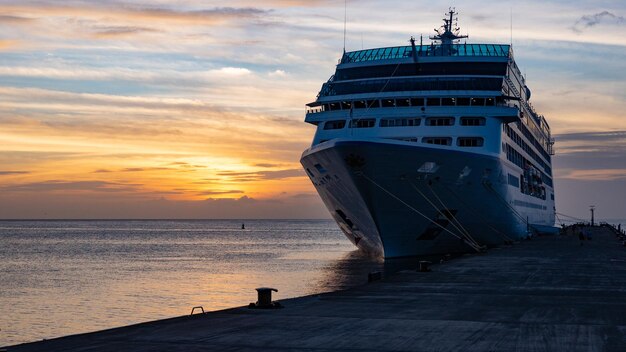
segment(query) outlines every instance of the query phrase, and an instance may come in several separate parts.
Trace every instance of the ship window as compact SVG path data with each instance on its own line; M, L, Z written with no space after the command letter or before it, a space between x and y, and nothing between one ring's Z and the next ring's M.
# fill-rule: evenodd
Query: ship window
M456 99L454 98L441 98L441 105L444 106L455 106L456 104Z
M433 118L435 117L431 118L427 118L426 121L426 125L429 126L450 126L454 125L454 118L452 117L441 117Z
M390 127L411 126L419 126L422 119L418 118L404 118L402 119L381 119L380 123L380 127Z
M471 101L471 105L474 106L484 106L485 104L485 99L483 98L472 98Z
M508 174L508 181L509 185L516 187L520 187L519 182L519 178L511 174Z
M396 106L401 107L406 107L410 106L410 99L396 99Z
M411 103L411 106L424 106L424 98L412 98L410 99Z
M440 98L427 98L427 106L440 106L441 104Z
M481 137L459 137L457 140L457 145L461 147L479 147L483 146L485 140Z
M314 166L317 170L319 172L322 174L326 173L327 172L325 168L320 164L315 164Z
M342 129L344 128L346 123L345 120L336 120L332 121L326 121L324 125L324 130L331 130L338 129Z
M328 111L330 110L329 105L330 104L323 104L323 109L324 111Z
M358 101L354 101L353 104L354 108L357 109L366 108L367 106L367 102L364 100L356 100Z
M377 119L356 119L351 121L351 128L370 128L375 126L376 120Z
M379 100L367 100L367 107L370 108L378 108L380 107L380 103Z
M422 140L423 143L439 145L447 145L447 146L451 145L452 139L453 138L447 137L424 137Z
M353 104L349 101L343 101L341 104L342 110L350 110L352 105Z
M470 104L470 98L457 98L457 106L469 106Z
M485 118L483 117L461 117L460 122L461 126L481 126L485 125Z
M332 103L330 103L328 104L331 111L340 110L340 104L336 102Z
M382 99L382 107L395 107L395 100L393 99Z
M493 98L487 98L486 101L486 105L489 106L495 106L495 99Z

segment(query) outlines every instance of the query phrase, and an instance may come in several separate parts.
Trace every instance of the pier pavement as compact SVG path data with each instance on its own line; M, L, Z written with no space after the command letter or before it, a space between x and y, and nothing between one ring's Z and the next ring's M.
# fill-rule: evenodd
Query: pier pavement
M509 246L489 250L484 254L466 255L432 267L432 272L404 271L375 282L347 290L280 301L284 309L260 310L243 307L208 313L181 317L4 348L9 352L28 351L349 351L626 351L626 249L609 227L595 227L589 229L593 239L580 242L576 235L538 237Z

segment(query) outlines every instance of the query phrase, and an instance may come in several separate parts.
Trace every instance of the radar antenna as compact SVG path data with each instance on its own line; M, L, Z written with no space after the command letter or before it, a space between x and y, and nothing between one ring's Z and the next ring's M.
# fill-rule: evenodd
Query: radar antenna
M441 28L435 29L436 35L428 37L432 40L439 41L441 45L447 45L459 43L459 39L468 38L468 35L459 35L460 28L458 26L458 17L454 16L459 14L455 10L455 8L450 8L444 19L443 18L444 23Z

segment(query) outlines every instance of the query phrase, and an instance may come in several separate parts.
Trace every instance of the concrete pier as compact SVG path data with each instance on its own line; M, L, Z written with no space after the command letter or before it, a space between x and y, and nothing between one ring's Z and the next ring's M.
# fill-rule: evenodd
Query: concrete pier
M263 310L244 307L209 313L157 321L103 331L8 347L6 351L255 351L278 350L327 351L345 350L356 351L626 351L626 248L609 227L588 228L593 240L580 241L576 234L534 238L514 245L490 250L485 254L468 255L440 264L431 265L432 272L404 271L384 279L348 290L281 301L284 308Z

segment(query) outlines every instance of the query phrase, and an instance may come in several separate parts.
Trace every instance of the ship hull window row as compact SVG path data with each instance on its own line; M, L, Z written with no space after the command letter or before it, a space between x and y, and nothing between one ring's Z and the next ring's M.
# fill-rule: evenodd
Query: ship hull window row
M324 130L328 130L343 129L345 126L346 125L346 121L344 120L335 120L331 121L326 121L324 124Z
M484 117L462 117L461 116L460 121L461 126L484 126L486 121Z
M485 62L468 62L461 65L454 63L422 63L418 68L415 64L385 65L379 65L366 67L344 68L338 69L334 76L334 81L387 77L425 76L450 75L474 75L503 76L507 74L507 63Z
M530 155L532 159L536 161L550 176L552 173L551 167L542 159L539 156L521 137L518 133L517 133L508 125L504 125L505 132L509 138L523 149L526 153ZM542 150L541 147L537 149Z
M484 146L484 139L481 137L456 137L456 145L460 147L480 147ZM422 143L429 144L444 146L453 146L453 137L424 137L421 139ZM412 142L419 142L420 137L406 137L386 137L385 139L397 140L401 141Z
M532 162L527 159L513 147L506 143L506 149L507 159L524 170L532 166ZM553 182L552 178L548 176L544 173L538 170L542 183L544 183L553 188Z
M420 126L421 122L421 118L401 118L397 119L381 119L380 122L380 127L403 127Z
M527 139L532 142L532 143L536 148L543 155L546 160L551 161L551 158L549 154L546 150L547 146L542 145L537 139L533 133L526 127L526 125L520 123L519 122L518 127L522 132Z
M355 120L351 120L350 127L351 128L370 128L375 127L376 121L376 119L353 119Z
M379 123L379 127L416 127L421 125L421 118L382 118ZM431 127L437 127L454 126L456 121L454 117L431 117L426 119L425 125ZM376 119L372 118L366 118L364 119L352 119L350 126L352 128L366 128L375 127L376 123ZM460 126L481 126L485 124L485 117L462 117L460 120ZM346 128L346 120L331 120L325 122L323 126L323 130L333 130Z
M335 111L357 109L363 109L397 107L414 107L453 106L495 106L504 104L504 99L500 97L475 98L465 97L435 97L431 98L401 98L395 99L391 98L360 100L334 102L322 104L319 108L309 110L309 113L315 113L329 111Z
M442 145L449 146L452 144L452 138L448 137L424 137L422 140L423 143L438 145Z
M482 147L484 144L484 138L480 137L458 137L457 140L457 146L462 147Z
M429 126L453 126L455 122L455 121L454 117L432 117L426 119L426 125Z
M375 79L363 81L349 82L325 82L319 94L320 97L342 95L370 93L408 91L426 91L441 90L445 91L456 90L460 90L467 91L471 90L490 91L501 91L503 78L480 78L468 77L466 78L424 78L418 79L414 78L384 79Z

